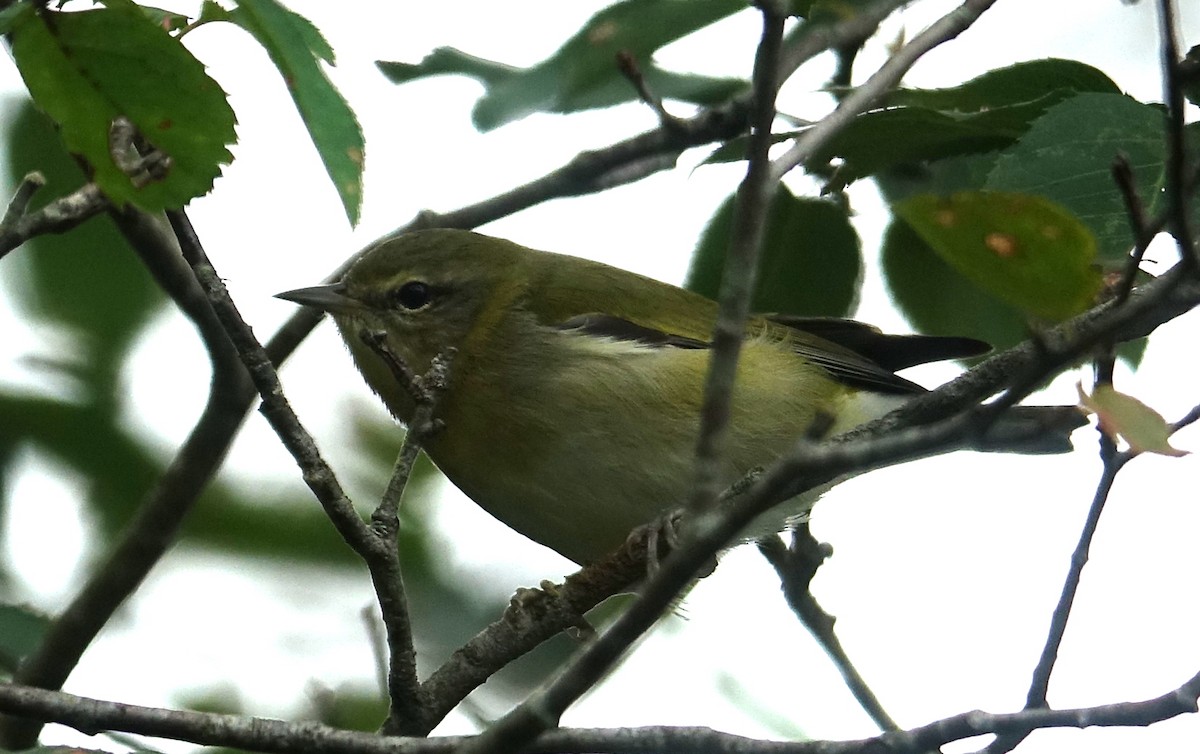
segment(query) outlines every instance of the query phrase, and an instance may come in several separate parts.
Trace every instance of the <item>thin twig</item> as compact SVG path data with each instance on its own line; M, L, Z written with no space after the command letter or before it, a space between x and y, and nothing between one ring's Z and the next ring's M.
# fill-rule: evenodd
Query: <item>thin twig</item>
M827 546L820 545L812 535L809 526L805 523L792 529L792 544L787 546L778 535L758 540L758 549L777 572L786 600L803 625L817 641L838 669L845 684L860 706L882 731L893 731L901 729L888 713L848 656L835 631L836 618L823 609L810 590L811 580L829 553Z
M167 214L186 260L192 268L228 336L249 373L262 400L260 410L300 467L304 481L314 493L343 539L357 552L373 546L373 538L369 528L357 513L332 471L321 456L313 438L302 425L285 398L273 364L232 301L224 284L204 252L186 214L181 211L172 211Z
M1102 432L1098 441L1103 470L1061 590L1060 597L1051 617L1051 622L1041 655L1032 675L1025 706L1026 710L1046 707L1049 682L1062 642L1081 579L1083 569L1088 561L1090 549L1102 513L1118 474L1136 455L1132 451L1118 452L1115 441ZM985 754L1004 754L1014 749L1025 737L1024 732L1000 736L981 751ZM1200 419L1200 405L1198 405L1169 427L1172 434Z
M750 312L768 205L778 185L778 178L771 177L768 154L771 144L771 131L776 112L775 103L780 81L777 77L780 48L786 14L774 2L761 2L759 7L763 17L762 37L756 57L753 76L755 99L748 150L748 170L737 194L732 235L722 275L700 418L700 427L695 456L693 496L688 506L698 511L710 507L716 500L725 481L720 477L732 413L732 393L746 325Z
M386 333L363 330L359 336L389 367L395 379L407 389L414 399L415 410L386 490L371 517L371 527L379 540L379 546L362 553L373 573L386 574L386 578L376 578L376 589L385 630L388 652L387 688L390 706L388 715L380 730L384 734L422 734L428 731L425 698L417 673L415 645L399 554L399 505L423 442L442 428L434 418L437 401L447 387L449 364L454 352L436 355L424 376L416 375L405 361L387 346Z
M1159 29L1164 95L1164 101L1167 107L1165 178L1165 186L1171 232L1175 239L1182 259L1195 269L1200 262L1197 256L1200 252L1196 247L1189 209L1190 188L1188 178L1194 169L1188 160L1187 142L1185 126L1186 102L1179 78L1179 65L1181 58L1178 47L1176 14L1173 0L1158 0Z
M427 212L387 236L392 237L418 228L431 227L473 228L553 198L586 194L631 182L674 165L674 159L686 149L728 139L743 133L748 125L752 104L751 93L743 93L718 106L704 109L691 118L681 119L668 128L662 126L602 148L583 152L559 168L533 181L481 202L446 213ZM784 80L803 64L829 49L870 35L886 17L912 0L880 0L835 24L806 24L782 45L777 79Z
M27 657L12 678L16 682L54 689L60 688L92 641L177 538L181 526L208 481L215 475L230 441L239 428L254 393L250 381L201 290L183 260L173 237L163 223L142 212L110 212L117 226L164 291L197 328L211 364L212 374L208 397L201 416L156 485L147 494L109 554L92 571L70 604L54 619L36 650ZM34 745L41 727L28 721L0 720L0 747L17 750Z
M933 48L956 37L972 25L997 0L966 0L961 6L947 14L919 34L897 52L865 82L846 96L830 114L802 133L791 147L772 164L772 179L778 180L789 171L809 160L828 141L832 134L842 129L857 115L870 107L889 90L895 87L914 63Z
M1106 435L1100 434L1100 451L1103 462L1103 470L1077 544L1071 558L1069 569L1063 583L1059 599L1052 614L1050 624L1041 654L1033 672L1025 703L1025 710L1046 709L1049 683L1062 643L1096 530L1117 475L1130 457L1116 453L1115 443ZM983 754L1007 754L1024 740L1028 732L1017 732L999 736L982 750Z
M876 32L880 23L898 9L909 4L912 0L880 0L862 7L856 6L852 15L834 24L816 23L803 23L785 38L780 57L780 80L786 80L803 64L827 50L840 48L867 39Z
M373 519L379 530L363 521L343 491L333 472L321 456L312 437L304 428L284 397L274 366L231 300L223 282L207 258L183 211L172 211L168 215L184 253L262 397L261 411L300 467L304 480L316 496L337 530L366 564L381 608L391 653L389 668L389 692L391 707L387 724L389 728L405 732L421 730L427 726L424 698L416 678L416 663L394 532L388 537L389 524ZM444 380L444 365L435 368Z
M1171 425L1171 432L1174 433L1200 420L1200 405L1196 405L1182 418Z
M1070 566L1061 591L1060 598L1052 615L1051 624L1043 650L1033 675L1026 703L1027 708L1045 707L1046 703L1050 678L1065 632L1070 613L1081 581L1082 572L1089 558L1090 549L1102 514L1118 474L1132 456L1118 454L1112 439L1101 435L1101 453L1104 464L1103 471L1070 562Z
M448 387L450 367L456 354L456 349L449 347L434 357L426 374L421 376L415 375L403 360L386 346L386 342L364 335L364 339L392 370L395 376L410 375L409 390L414 399L415 408L391 478L379 505L372 518L384 517L397 519L400 501L423 443L443 429L442 422L434 417L439 398ZM395 537L397 531L392 531L391 536Z
M1122 198L1134 243L1134 248L1127 261L1113 299L1119 304L1127 299L1137 281L1137 274L1147 249L1165 220L1165 215L1157 222L1152 222L1147 216L1145 206L1137 190L1136 179L1127 155L1121 153L1114 159L1112 170L1113 179Z
M32 171L24 176L17 188L3 216L0 220L0 239L6 239L12 235L19 220L27 214L29 204L36 192L46 184L45 176L40 171ZM13 248L5 244L0 247L0 257L6 250Z
M663 128L668 130L680 127L683 121L666 110L662 99L650 89L642 71L635 56L627 50L622 50L617 53L616 60L618 69L634 87L642 101L646 104L656 113Z
M36 171L26 175L18 187L0 223L0 258L35 236L50 233L64 233L109 208L108 201L94 184L88 183L70 194L53 200L34 212L28 212L28 205L38 189L45 185L45 177Z
M703 536L704 514L715 504L720 481L709 466L716 465L724 451L733 381L745 323L748 316L759 246L772 182L766 169L771 127L774 118L779 54L786 14L781 2L766 0L759 4L763 27L754 67L755 104L748 173L739 193L732 244L723 279L706 384L696 456L694 494L689 507L703 512L695 518L699 536ZM681 567L660 573L664 594L654 600L640 599L611 628L585 648L553 682L533 694L485 732L468 750L473 753L510 751L520 747L548 728L557 726L563 712L602 677L624 653L655 622L676 594L704 563L687 563L674 559Z

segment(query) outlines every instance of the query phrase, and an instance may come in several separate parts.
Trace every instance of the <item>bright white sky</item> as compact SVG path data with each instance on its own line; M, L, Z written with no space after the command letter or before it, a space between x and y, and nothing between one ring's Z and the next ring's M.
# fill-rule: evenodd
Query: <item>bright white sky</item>
M654 125L654 115L640 105L564 118L542 115L482 136L470 127L469 110L480 87L463 79L441 78L396 89L375 72L374 59L417 60L440 44L521 66L541 60L593 12L597 4L532 1L407 4L292 2L324 31L340 57L334 78L359 114L367 136L366 199L361 227L351 231L285 92L261 51L238 31L208 26L188 40L231 96L239 121L235 163L190 213L210 254L246 316L264 339L293 309L270 295L318 281L345 256L424 209L448 210L495 194L557 166L583 148L600 146ZM907 727L973 708L1003 711L1018 709L1099 471L1091 435L1081 431L1071 458L1036 459L960 454L874 474L839 487L816 510L813 529L837 551L818 577L815 592L838 621L841 638L889 712ZM67 684L76 693L151 705L178 704L177 693L236 686L255 713L284 716L307 683L371 685L373 664L357 611L371 600L366 580L264 567L230 573L218 559L199 553L172 553ZM862 737L873 733L827 661L784 606L773 574L750 547L733 552L687 599L685 619L668 619L602 687L569 712L564 725L702 724L749 735L787 735L737 708L762 709L815 737ZM1196 461L1144 457L1123 472L1100 531L1052 686L1051 703L1072 706L1141 699L1169 691L1200 668L1193 546L1200 531L1194 488ZM579 254L678 283L705 220L741 177L736 166L691 168L701 155L686 155L681 170L595 197L555 201L482 229L536 247ZM914 86L946 86L1008 62L1048 56L1073 57L1098 66L1140 100L1160 99L1152 3L1127 5L1115 0L1001 0L976 28L925 58L906 80ZM73 592L80 553L92 549L85 522L74 528L76 488L61 470L32 457L17 482L3 545L22 570L28 602L53 611ZM181 318L166 315L148 334L129 377L129 417L165 455L182 439L201 407L208 375L203 355ZM572 570L565 561L496 524L450 489L442 502L450 570L502 594ZM328 325L323 325L283 371L292 402L326 449L335 450L345 436L347 406L373 404ZM1197 400L1190 365L1176 356L1192 350L1195 314L1161 329L1138 375L1121 374L1118 385L1176 419ZM1039 733L1021 751L1195 751L1200 719L1196 715L1146 730ZM663 51L662 63L709 73L747 74L758 31L756 15L748 12ZM252 416L228 464L246 484L299 484L293 466L259 417ZM0 380L34 386L39 381L17 362L51 347L48 334L26 330L0 299ZM902 28L910 37L954 3L931 0L893 20L859 60L860 76L869 72ZM823 99L809 94L829 72L819 66L784 92L783 108L809 118L819 115ZM869 259L885 222L869 184L852 194ZM877 278L868 276L859 318L903 329ZM1185 47L1200 40L1200 6L1184 1ZM1074 402L1073 374L1056 382L1046 402ZM0 61L3 91L21 87L14 67ZM471 721L455 715L438 732L471 732ZM952 371L932 366L916 378L935 385ZM59 728L62 742L105 746ZM1185 432L1176 445L1197 450L1197 434ZM194 13L192 3L161 3Z

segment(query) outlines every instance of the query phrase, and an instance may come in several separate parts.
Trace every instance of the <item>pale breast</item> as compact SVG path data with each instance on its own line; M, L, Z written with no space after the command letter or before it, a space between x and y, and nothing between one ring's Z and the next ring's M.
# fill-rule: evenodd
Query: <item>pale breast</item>
M471 385L472 400L538 406L537 410L498 412L504 419L487 426L464 411L458 411L445 430L458 435L454 443L433 443L428 450L437 464L468 496L510 527L578 562L586 562L618 548L632 529L686 503L694 482L694 453L705 372L710 354L709 350L652 347L567 332L552 333L566 348L542 349L562 356L511 382L494 377ZM729 484L757 465L769 465L810 429L820 412L844 412L851 393L777 343L760 338L745 343L735 396L729 449L719 477ZM881 407L852 410L854 424L884 413ZM791 509L780 511L772 525L781 528Z

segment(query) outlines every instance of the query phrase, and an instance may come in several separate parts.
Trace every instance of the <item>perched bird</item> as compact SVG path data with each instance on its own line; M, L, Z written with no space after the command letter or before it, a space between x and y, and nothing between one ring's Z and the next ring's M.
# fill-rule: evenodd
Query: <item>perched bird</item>
M633 529L686 502L694 476L694 453L716 304L700 295L600 263L526 248L508 241L466 231L441 229L413 232L379 242L359 259L338 283L277 294L282 298L331 313L366 381L401 422L412 420L414 400L379 354L361 340L362 330L385 333L384 346L420 375L438 355L455 348L448 385L435 406L444 428L424 442L429 457L465 494L507 526L581 564L620 547ZM855 321L763 315L749 320L733 398L731 433L720 477L729 484L757 466L767 466L821 421L830 437L888 412L925 389L893 373L923 362L979 355L990 347L970 338L887 335ZM1064 452L1070 449L1069 432L1083 418L1018 448L1017 452ZM772 519L775 530L812 505L816 493L781 505Z

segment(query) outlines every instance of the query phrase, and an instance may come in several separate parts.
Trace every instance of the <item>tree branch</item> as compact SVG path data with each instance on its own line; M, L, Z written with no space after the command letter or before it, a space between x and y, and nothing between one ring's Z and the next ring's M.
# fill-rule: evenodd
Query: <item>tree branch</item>
M717 473L725 450L732 407L731 396L756 273L766 209L778 179L770 176L768 156L778 88L779 58L786 14L781 2L766 0L756 3L762 16L762 31L754 66L752 129L750 137L748 172L738 192L733 235L723 275L700 416L700 426L695 455L693 494L688 509L700 513L687 522L701 531L684 531L685 538L702 535L709 510L716 505L722 482ZM557 726L563 712L608 672L624 653L656 621L669 604L669 598L652 604L643 598L634 604L648 606L642 611L629 610L602 635L580 652L554 681L535 692L481 735L467 750L473 754L510 751L519 748L545 730ZM700 563L685 574L677 574L672 596L694 576Z
M1060 598L1054 609L1042 652L1033 672L1025 704L1025 710L1046 708L1049 684L1079 587L1083 569L1089 558L1090 547L1117 475L1131 456L1117 454L1114 442L1102 434L1101 439L1101 454L1104 465L1102 475L1097 487L1060 593ZM1003 754L1013 750L1025 737L1025 732L998 737L983 750L987 754Z
M825 611L810 590L811 580L829 553L828 546L820 544L812 535L807 522L792 529L792 544L787 546L779 536L768 537L758 541L758 549L777 572L787 602L802 624L814 637L840 672L846 686L860 706L882 731L897 731L900 727L887 712L848 656L834 629L836 618Z
M898 51L865 82L847 95L830 114L802 133L788 150L772 164L772 177L777 180L794 168L804 163L822 148L835 133L846 127L855 116L867 110L885 93L896 86L904 75L918 59L935 47L956 37L972 25L997 0L966 0L960 7L945 15Z
M428 729L425 697L416 679L416 664L396 540L398 525L396 506L419 446L418 441L430 431L431 421L413 427L398 462L398 477L389 487L389 493L368 526L353 507L333 472L321 456L313 438L301 424L285 398L274 366L231 300L223 282L207 258L185 214L181 210L167 213L187 259L262 398L262 412L300 468L304 479L347 544L362 558L368 568L387 631L390 656L388 689L392 707L385 725L389 731L422 731ZM428 385L445 381L445 363L437 362L431 368L431 375L423 380ZM423 410L431 415L437 385L429 391Z
M15 192L0 223L0 258L35 236L50 233L64 233L109 208L108 201L94 184L86 184L72 193L53 200L35 212L28 212L29 204L37 190L45 185L45 178L41 173L34 171L25 176Z
M1180 56L1178 47L1174 0L1158 0L1159 32L1162 60L1164 99L1167 109L1165 179L1165 188L1168 205L1166 214L1169 219L1169 228L1176 241L1182 259L1194 267L1199 261L1189 210L1190 177L1194 172L1196 164L1188 159L1185 125L1186 102L1179 78Z
M185 257L249 374L262 401L260 410L300 468L305 482L316 496L340 535L357 552L373 546L373 536L342 489L334 474L322 457L312 437L301 424L285 398L273 364L230 298L223 282L204 252L185 214L181 211L172 211L167 214Z
M771 145L771 131L776 112L775 103L779 85L778 64L785 17L785 11L776 2L759 2L758 6L763 18L763 30L754 65L754 105L748 151L747 173L737 193L732 235L721 279L717 316L712 335L711 352L700 413L700 429L695 453L694 492L688 506L694 510L703 510L715 504L721 490L720 470L725 453L732 410L732 392L756 279L767 208L778 185L778 178L771 177L768 152Z
M859 740L786 742L757 740L700 727L652 727L609 729L562 729L543 732L526 750L532 754L552 754L584 751L599 754L660 754L664 751L685 751L702 754L917 754L949 743L989 733L1008 734L1047 728L1142 727L1198 710L1200 672L1174 690L1149 700L1061 710L1038 709L1006 714L967 712L912 729ZM423 739L391 737L341 730L310 722L295 723L243 716L170 710L109 702L8 683L0 683L0 708L2 712L63 724L87 734L110 730L218 746L284 754L309 754L315 750L329 754L447 754L460 751L479 739L452 736Z
M1122 340L1145 336L1160 323L1200 304L1200 282L1182 275L1179 268L1136 290L1123 307L1103 306L1045 331L1046 341L1056 346L1048 352L1028 342L986 361L941 388L913 399L908 405L881 419L821 444L801 442L793 452L756 478L739 497L726 496L728 504L714 519L714 526L694 526L693 536L668 555L657 571L646 580L635 601L597 641L587 646L572 662L592 674L602 673L606 660L619 652L605 640L609 635L624 637L655 622L660 613L703 565L738 535L749 522L775 504L844 475L861 472L956 449L975 446L983 422L975 412L950 414L963 408L965 400L978 400L999 390L1015 374L1025 374L1040 364L1047 376L1079 356L1101 338L1112 337ZM517 707L505 732L514 736L552 726L552 719L536 715L547 703L540 701L528 707ZM905 428L906 423L932 416L951 416L940 421ZM568 691L576 691L582 682L573 676ZM480 746L495 746L496 738L483 739Z
M386 333L362 331L358 336L388 365L397 381L406 387L414 399L415 409L395 464L393 474L379 504L371 516L371 526L380 544L363 554L373 572L378 570L382 577L375 579L378 599L385 629L388 654L387 690L390 704L389 713L381 728L383 734L426 734L438 720L429 720L427 695L423 690L418 678L415 646L399 554L399 505L423 442L442 428L433 417L438 399L447 387L450 354L436 356L425 376L416 375L402 358L386 346Z
M202 293L183 261L176 244L162 223L143 213L109 211L117 225L162 288L197 328L211 361L212 377L207 401L200 418L156 486L151 490L103 563L95 568L70 604L52 622L36 650L26 657L14 675L15 682L53 689L60 688L94 638L175 541L184 518L222 462L230 440L240 427L253 392L246 374ZM41 725L5 718L0 721L0 748L23 749L34 745Z

